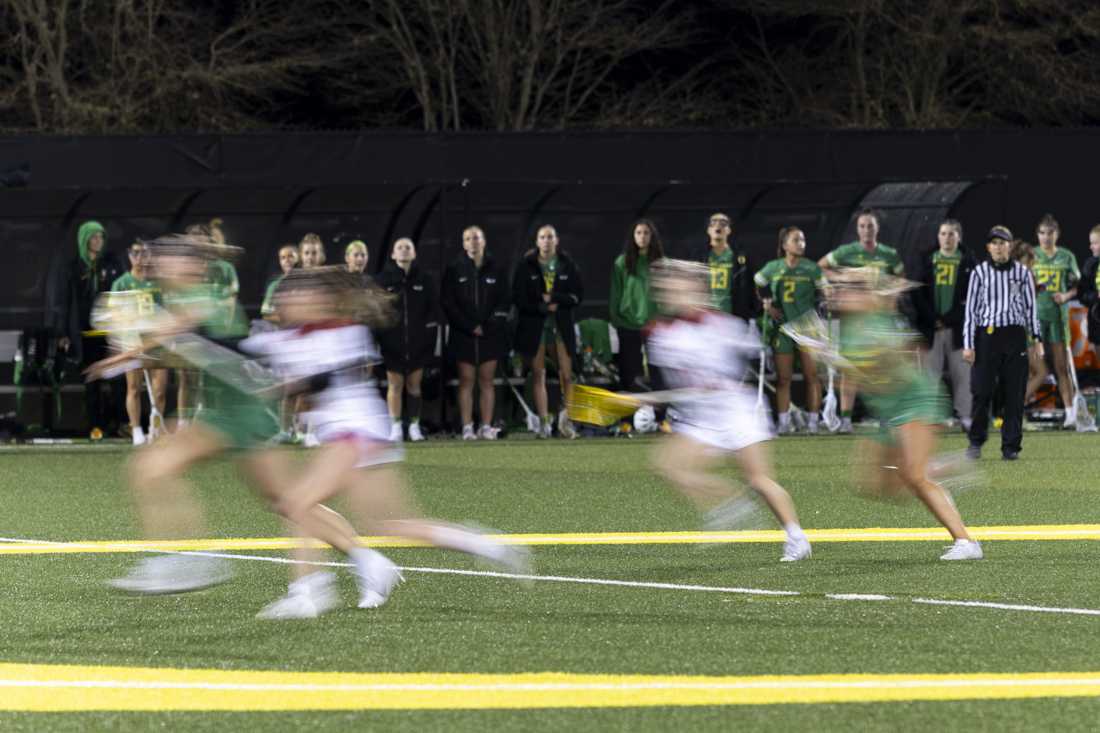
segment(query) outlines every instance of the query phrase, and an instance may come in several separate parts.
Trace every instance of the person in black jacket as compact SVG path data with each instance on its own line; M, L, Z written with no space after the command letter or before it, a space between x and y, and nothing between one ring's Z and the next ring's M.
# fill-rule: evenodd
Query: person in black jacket
M576 355L575 309L583 300L583 286L580 273L573 260L559 248L559 238L554 227L547 225L537 229L536 248L529 250L518 264L513 277L513 301L520 313L515 339L515 348L530 366L536 410L541 420L541 427L537 437L546 438L551 436L552 420L549 416L545 361L548 349L553 349L557 364L563 406L558 417L559 435L572 439L576 435L565 410L572 389L572 364Z
M923 259L918 279L923 285L913 300L917 314L917 326L929 345L925 366L935 379L940 380L946 363L950 377L954 408L964 430L970 431L972 396L970 384L970 368L963 358L963 323L965 316L965 302L970 276L977 263L970 253L962 247L962 226L957 220L947 219L941 223L938 232L938 247Z
M67 354L69 360L85 367L106 357L106 342L102 336L85 336L91 329L90 318L93 306L99 294L110 290L112 283L124 272L118 262L110 253L104 252L107 237L105 228L97 221L86 221L78 228L77 239L78 251L76 256L65 262L55 271L51 287L47 317L47 325L58 340L58 348ZM85 385L85 400L90 436L93 440L101 439L108 420L114 417L111 404L105 403L102 393L103 382L91 382Z
M463 440L496 439L497 431L492 426L495 396L493 382L497 361L506 356L508 348L508 320L510 309L507 277L502 267L487 253L484 232L480 227L472 226L463 231L463 246L465 254L457 258L445 271L442 283L440 301L449 325L448 348L457 363L459 375L459 407L463 426ZM475 376L480 390L481 431L475 432L473 422L473 391Z
M1088 339L1094 344L1100 344L1100 225L1096 225L1090 230L1089 241L1091 255L1084 263L1081 269L1081 280L1079 281L1077 298L1082 305L1088 309L1087 321Z
M409 439L414 442L425 440L420 427L421 385L424 368L433 356L438 334L438 314L434 283L416 264L416 249L411 239L401 238L394 243L390 258L377 280L377 285L397 298L395 305L398 320L393 327L379 330L377 334L387 374L387 403L392 421L390 440L402 441L402 392L407 390L409 409Z

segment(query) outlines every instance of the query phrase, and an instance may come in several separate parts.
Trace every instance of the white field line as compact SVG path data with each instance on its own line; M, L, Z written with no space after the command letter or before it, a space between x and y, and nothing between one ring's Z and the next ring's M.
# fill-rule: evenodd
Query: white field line
M1098 687L1100 683L1095 677L1033 678L978 677L961 679L941 678L927 679L841 680L752 680L732 682L706 681L658 682L497 683L386 683L364 684L252 683L162 682L117 680L0 680L0 688L94 688L117 689L175 689L290 692L429 691L551 691L620 690L739 690L764 689L795 690L818 689L896 689L1002 687L1056 687L1069 686Z
M508 579L525 581L548 582L661 590L674 590L742 595L794 597L815 597L819 594L799 591L638 581L569 576L542 575L446 568L405 566L398 568L405 572ZM917 604L971 607L1010 611L1093 616L1100 616L1100 609L1061 607L962 600L919 598L901 598L887 595L851 593L829 593L822 596L830 600L879 602L895 600ZM285 557L202 551L178 551L149 548L149 552L159 554L201 556L221 559L328 567L353 567L353 564L344 562L295 560ZM36 544L72 544L24 538L0 538L0 542Z

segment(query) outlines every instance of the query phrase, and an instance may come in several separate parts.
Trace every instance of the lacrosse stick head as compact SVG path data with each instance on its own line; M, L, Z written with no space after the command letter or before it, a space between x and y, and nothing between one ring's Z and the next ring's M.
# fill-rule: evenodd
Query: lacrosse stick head
M818 360L835 369L850 368L850 363L840 355L838 343L831 335L828 325L815 311L811 310L793 320L783 324L781 328L782 332L789 336L800 348L809 352Z
M1075 428L1077 432L1097 432L1098 428L1095 419L1089 411L1088 403L1084 396L1078 393L1074 399L1074 405L1076 416L1076 421Z
M574 385L569 399L566 404L568 417L575 422L605 427L634 414L641 404L639 400L629 395L617 393L586 385Z

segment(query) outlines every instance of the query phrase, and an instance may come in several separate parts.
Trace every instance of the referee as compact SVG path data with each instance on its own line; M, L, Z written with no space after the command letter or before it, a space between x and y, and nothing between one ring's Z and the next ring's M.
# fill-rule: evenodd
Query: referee
M972 459L980 458L982 445L987 441L991 398L998 380L1004 391L1004 413L1001 448L1003 460L1017 460L1021 448L1024 400L1028 374L1028 334L1032 335L1038 356L1043 357L1035 295L1036 289L1034 277L1026 266L1009 258L1013 236L1006 227L998 225L991 229L987 248L991 258L975 268L970 278L965 309L963 359L972 364L971 387L973 402L967 456Z

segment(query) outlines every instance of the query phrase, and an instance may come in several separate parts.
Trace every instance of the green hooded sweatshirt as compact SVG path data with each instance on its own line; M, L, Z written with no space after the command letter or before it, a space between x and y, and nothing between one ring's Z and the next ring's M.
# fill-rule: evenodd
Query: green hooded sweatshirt
M83 223L78 230L78 250L81 261L90 270L90 291L94 293L99 291L98 274L98 268L94 264L89 252L88 245L89 240L97 233L102 234L106 247L106 230L99 222L91 220Z
M646 256L639 252L634 275L626 271L625 255L620 255L614 262L609 300L610 322L617 328L640 330L653 318L656 312L656 306L650 294L649 279L649 264Z

